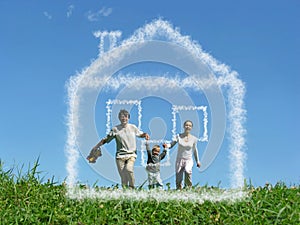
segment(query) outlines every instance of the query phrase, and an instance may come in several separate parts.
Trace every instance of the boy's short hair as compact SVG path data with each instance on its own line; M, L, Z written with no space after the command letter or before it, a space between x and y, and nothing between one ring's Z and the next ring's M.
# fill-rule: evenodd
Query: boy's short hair
M130 119L130 115L128 111L124 109L121 109L119 112L118 117L119 119L121 115L128 116L129 120Z
M160 150L160 146L159 145L155 145L152 147L152 151L155 150L161 151Z

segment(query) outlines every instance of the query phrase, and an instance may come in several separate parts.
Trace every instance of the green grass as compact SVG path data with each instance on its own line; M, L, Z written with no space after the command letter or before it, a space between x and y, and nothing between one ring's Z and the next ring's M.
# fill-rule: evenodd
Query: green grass
M4 172L2 164L0 160L0 224L104 224L265 224L300 224L300 186L286 186L284 183L280 182L273 186L268 184L263 187L254 187L250 185L244 188L249 192L249 197L243 200L234 203L225 201L219 202L206 201L201 204L193 202L174 201L160 202L156 200L138 201L122 199L116 200L85 199L79 200L71 199L66 197L67 187L63 184L58 184L51 180L44 182L39 177L40 173L37 171L38 163L34 164L33 168L29 169L27 173L23 174L19 172L15 175L13 168ZM210 189L207 187L194 187L195 191L199 190ZM169 190L165 192L173 192L176 190Z

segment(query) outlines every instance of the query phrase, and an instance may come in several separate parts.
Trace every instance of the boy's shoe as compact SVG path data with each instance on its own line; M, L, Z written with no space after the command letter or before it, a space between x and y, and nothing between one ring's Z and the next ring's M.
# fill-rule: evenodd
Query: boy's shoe
M149 185L148 186L149 191L150 189L154 189L155 187L155 185L153 184Z
M155 184L156 188L162 189L163 187L163 185L159 183L157 183Z

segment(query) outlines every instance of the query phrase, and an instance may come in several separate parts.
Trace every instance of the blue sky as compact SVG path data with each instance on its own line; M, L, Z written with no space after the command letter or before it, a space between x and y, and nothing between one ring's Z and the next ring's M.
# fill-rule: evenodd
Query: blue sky
M300 32L298 28L300 21L300 2L295 0L281 1L199 1L150 1L146 2L138 1L30 1L0 0L0 66L1 70L0 81L0 97L1 101L0 120L0 157L6 167L24 165L25 169L40 156L40 168L46 179L53 177L61 182L66 178L66 158L64 150L67 137L66 116L68 111L66 84L70 77L90 65L93 60L97 58L99 41L92 33L98 30L121 30L123 39L129 37L137 29L157 18L161 18L172 23L175 27L179 27L182 35L188 35L213 57L239 73L239 78L246 84L245 106L247 110L246 134L247 156L245 177L255 185L263 185L267 182L274 183L282 180L288 184L299 184L300 180L299 148L300 106L300 68L298 64L300 49ZM219 171L229 166L226 149L221 151L209 171L202 173L195 171L193 179L195 183L216 185L219 181L226 186L228 178L224 175L219 176ZM79 163L80 181L93 182L98 178L99 184L110 185L108 181L96 174L82 158ZM174 182L174 178L169 181Z

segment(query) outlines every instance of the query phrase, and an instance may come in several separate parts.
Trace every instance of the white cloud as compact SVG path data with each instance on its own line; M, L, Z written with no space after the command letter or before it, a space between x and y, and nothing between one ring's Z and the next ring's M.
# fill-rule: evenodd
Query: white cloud
M43 12L43 13L45 17L49 19L50 21L52 19L52 15L51 15L46 11Z
M101 7L103 8L99 11L100 15L104 16L105 17L109 16L112 12L112 8Z
M99 17L108 17L112 12L112 8L102 7L101 9L96 12L92 12L91 10L87 12L87 16L88 20L94 22L92 21L97 21L101 18Z
M238 73L234 71L224 64L220 63L207 53L203 52L201 46L187 36L183 36L179 33L178 28L174 28L169 22L158 19L152 22L139 29L129 38L121 42L120 45L106 54L100 54L98 58L88 67L84 69L81 73L71 77L68 84L68 103L69 105L67 119L68 132L66 144L66 154L68 158L66 167L68 175L67 183L69 187L74 187L78 178L78 169L77 164L80 156L78 144L80 136L83 137L81 133L83 127L90 127L81 125L87 121L86 116L83 112L93 114L95 101L90 99L90 106L85 102L84 96L91 98L93 90L94 98L97 99L100 89L109 78L110 82L115 81L115 83L110 83L110 86L118 88L121 84L128 84L125 76L113 80L110 73L116 68L122 68L123 63L141 62L139 58L130 59L130 50L140 51L140 43L145 43L148 41L161 41L158 38L162 33L165 39L172 44L182 47L192 55L194 59L199 59L202 65L209 68L215 76L213 80L215 85L217 83L224 92L226 99L226 113L228 120L229 157L230 161L230 182L232 188L239 188L244 186L244 174L246 155L245 151L246 147L246 141L245 137L246 131L244 125L246 118L246 109L244 108L245 86L243 82L238 78ZM141 77L136 78L130 75L130 79L138 79L135 84L146 85L146 87L156 84L160 84L166 87L162 81L170 85L170 80L159 76L160 82L153 82L153 76L150 83L141 82ZM200 81L190 83L190 80L179 80L185 87L189 87L195 84L201 88L212 82L209 80L203 80L204 84L199 86ZM202 157L203 162L211 161L211 155L206 154L207 149ZM163 58L159 57L160 62L165 62ZM220 140L216 141L223 141L223 136L219 136ZM89 110L81 110L81 107L85 107ZM169 88L165 89L159 88L165 92ZM220 146L214 146L216 151ZM83 195L76 193L76 197ZM94 35L99 37L101 33ZM94 131L95 137L98 137ZM122 81L126 79L126 83ZM215 111L219 111L218 107ZM93 119L90 123L94 123ZM215 129L220 127L218 125Z
M68 6L67 17L70 18L72 14L75 7L73 6L75 5L70 5Z

